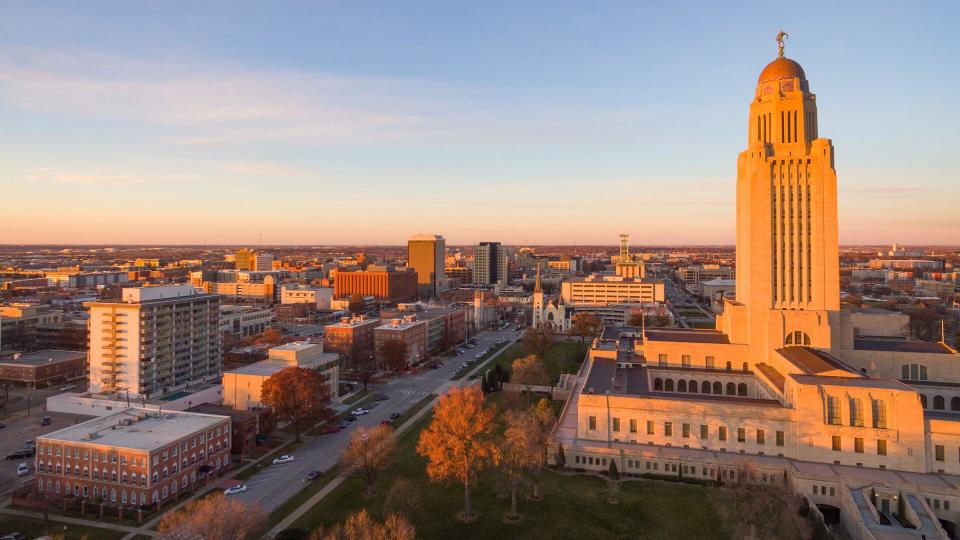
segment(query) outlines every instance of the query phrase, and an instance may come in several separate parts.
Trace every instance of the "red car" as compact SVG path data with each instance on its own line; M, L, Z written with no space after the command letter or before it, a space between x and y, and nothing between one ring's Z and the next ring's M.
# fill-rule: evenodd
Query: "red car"
M337 433L343 429L337 424L330 423L325 425L321 433L322 434L330 434Z

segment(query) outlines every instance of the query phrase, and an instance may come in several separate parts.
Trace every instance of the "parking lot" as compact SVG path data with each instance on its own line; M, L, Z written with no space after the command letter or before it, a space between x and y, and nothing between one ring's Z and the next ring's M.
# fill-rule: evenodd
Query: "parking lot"
M4 426L0 431L0 454L4 459L8 455L23 448L26 442L46 434L88 419L93 417L58 413L47 413L38 408L33 410L31 415L19 415L1 422ZM33 475L33 458L24 458L11 460L3 459L0 463L0 492L4 492L13 487L17 477L16 471L19 463L27 462ZM51 420L50 425L45 426L41 425L42 416L49 416Z

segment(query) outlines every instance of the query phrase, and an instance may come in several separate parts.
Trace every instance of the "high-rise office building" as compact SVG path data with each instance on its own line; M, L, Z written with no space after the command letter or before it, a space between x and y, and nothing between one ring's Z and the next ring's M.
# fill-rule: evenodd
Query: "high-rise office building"
M131 397L154 397L195 384L206 382L219 382L222 374L222 360L219 329L219 295L198 294L192 285L172 285L123 289L121 301L84 303L90 310L90 351L89 388L92 393L109 393L128 392Z
M241 248L235 252L235 268L238 270L254 270L255 256L255 251L245 248Z
M256 271L267 272L272 271L273 269L275 258L272 254L263 253L261 254L255 254L252 270Z
M418 275L418 288L421 298L435 298L439 295L441 283L445 280L445 239L440 235L417 235L410 238L408 242L408 266L414 268Z
M481 242L476 249L474 255L474 284L481 285L489 285L504 284L508 281L507 264L507 258L506 253L500 242Z

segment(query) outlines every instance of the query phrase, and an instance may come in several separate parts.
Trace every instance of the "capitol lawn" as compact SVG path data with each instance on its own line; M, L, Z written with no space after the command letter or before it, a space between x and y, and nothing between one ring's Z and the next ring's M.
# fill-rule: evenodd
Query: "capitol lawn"
M647 480L624 482L621 487L622 503L613 506L607 502L607 483L601 478L582 475L569 476L546 471L542 479L543 501L534 502L521 499L519 509L523 516L519 523L507 524L502 521L509 508L509 499L499 499L496 494L494 473L487 472L473 490L474 511L481 513L480 520L468 525L461 524L454 516L463 509L463 487L459 484L435 484L430 482L425 471L425 460L414 452L419 433L433 417L429 413L399 437L396 460L378 479L376 496L364 496L364 483L358 478L350 478L301 518L293 527L307 530L342 522L350 515L364 508L376 519L383 519L384 505L390 486L399 479L407 479L417 497L408 501L404 514L416 528L417 538L434 539L465 538L503 539L512 538L572 539L615 538L663 539L684 538L722 538L717 529L719 519L710 499L709 488L697 485Z

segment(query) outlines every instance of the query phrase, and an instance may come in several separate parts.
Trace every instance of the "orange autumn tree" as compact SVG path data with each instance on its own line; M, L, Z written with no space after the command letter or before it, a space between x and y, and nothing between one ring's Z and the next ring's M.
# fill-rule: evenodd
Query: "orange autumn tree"
M465 522L474 518L471 505L470 488L478 473L487 466L498 464L502 455L493 438L494 412L484 406L482 393L478 387L465 388L453 388L441 398L435 408L431 424L422 431L417 446L417 452L428 459L427 472L432 481L455 480L464 485L465 508L461 517Z
M258 506L246 504L234 498L228 498L221 494L215 494L187 503L184 507L165 514L159 524L159 530L163 538L202 538L206 540L252 540L260 538L265 531L267 522L265 514Z
M297 367L288 367L276 373L263 382L261 392L261 401L272 408L278 420L290 422L294 428L296 441L300 441L300 429L303 422L309 420L318 421L333 416L329 404L330 400L329 389L325 377L315 370Z

